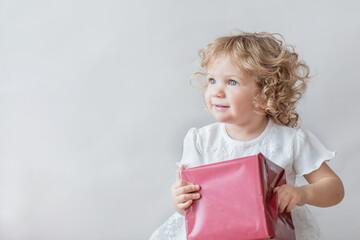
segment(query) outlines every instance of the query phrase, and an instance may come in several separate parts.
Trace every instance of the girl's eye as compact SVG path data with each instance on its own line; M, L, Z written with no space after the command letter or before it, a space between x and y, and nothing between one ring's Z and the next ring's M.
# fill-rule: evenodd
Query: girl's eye
M210 84L215 84L216 82L216 80L212 78L210 78L209 81Z
M235 82L237 81L231 80L229 81L229 85L237 85L239 83Z

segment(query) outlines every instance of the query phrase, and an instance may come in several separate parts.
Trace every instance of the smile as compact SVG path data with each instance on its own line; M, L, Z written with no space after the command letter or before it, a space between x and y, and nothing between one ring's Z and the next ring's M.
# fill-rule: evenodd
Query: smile
M213 104L213 108L214 107L216 111L222 111L220 112L226 111L229 107L230 106L219 105Z

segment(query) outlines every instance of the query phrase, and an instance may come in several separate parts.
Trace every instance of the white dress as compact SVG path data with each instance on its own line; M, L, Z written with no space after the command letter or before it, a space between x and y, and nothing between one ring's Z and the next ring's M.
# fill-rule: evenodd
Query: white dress
M193 167L257 154L260 152L269 159L278 165L284 168L286 173L287 184L295 186L296 176L301 176L312 172L320 167L323 162L331 159L335 156L335 152L329 151L311 132L298 128L290 128L276 124L271 117L265 129L260 136L255 139L244 142L233 139L227 134L224 123L215 123L198 129L194 128L190 129L184 140L183 155L181 161L176 163L180 168L180 165L185 165ZM317 223L306 206L299 207L297 206L291 211L297 240L316 240L320 238L320 232ZM185 217L176 212L150 236L150 240L186 240Z

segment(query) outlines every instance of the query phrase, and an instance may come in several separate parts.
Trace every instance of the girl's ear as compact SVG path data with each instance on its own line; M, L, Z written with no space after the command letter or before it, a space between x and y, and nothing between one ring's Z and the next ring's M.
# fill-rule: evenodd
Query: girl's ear
M266 100L263 99L261 95L261 93L259 93L260 105L259 105L262 110L265 110L267 106Z
M261 94L259 90L255 98L257 102L256 104L258 108L262 109L260 110L264 110L266 109L266 105L267 105L265 100L263 100L263 97L262 99Z
M265 110L266 106L266 104L263 100L261 104L260 103L260 108L263 110Z

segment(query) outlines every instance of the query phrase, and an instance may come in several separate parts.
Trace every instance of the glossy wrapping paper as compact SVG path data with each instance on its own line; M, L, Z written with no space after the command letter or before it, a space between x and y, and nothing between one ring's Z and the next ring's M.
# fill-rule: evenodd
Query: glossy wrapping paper
M198 191L201 195L201 198L195 201L185 212L186 231L188 240L249 240L262 239L295 240L295 234L290 212L278 213L277 194L272 192L274 188L286 183L285 174L284 169L267 159L260 153L257 155L220 162L182 170L180 172L180 177L184 180L198 185L202 188Z

